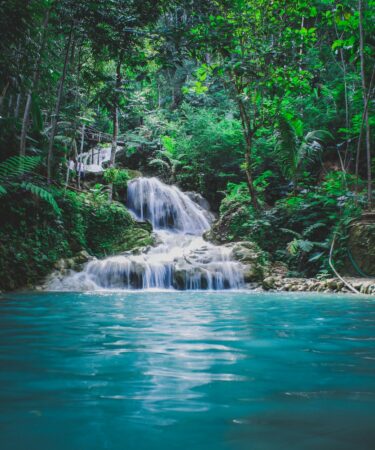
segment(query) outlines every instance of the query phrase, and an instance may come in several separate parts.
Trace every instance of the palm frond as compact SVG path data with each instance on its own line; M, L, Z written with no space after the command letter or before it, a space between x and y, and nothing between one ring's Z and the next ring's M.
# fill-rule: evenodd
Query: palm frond
M313 163L319 159L324 149L326 142L333 138L332 134L327 131L323 130L314 130L307 133L305 137L298 150L298 165L303 166L309 163Z
M328 141L332 139L334 139L332 134L329 132L325 130L314 130L307 133L304 139L306 142L310 142L317 141L322 143L326 143Z

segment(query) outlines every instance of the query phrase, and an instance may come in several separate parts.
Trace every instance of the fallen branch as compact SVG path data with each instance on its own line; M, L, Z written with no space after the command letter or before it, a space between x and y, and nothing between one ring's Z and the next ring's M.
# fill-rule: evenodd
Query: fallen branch
M354 293L358 294L362 294L358 290L341 276L335 268L333 264L333 260L332 259L334 247L336 236L336 234L334 234L330 250L329 259L329 264L331 268L335 274L348 288L350 290Z

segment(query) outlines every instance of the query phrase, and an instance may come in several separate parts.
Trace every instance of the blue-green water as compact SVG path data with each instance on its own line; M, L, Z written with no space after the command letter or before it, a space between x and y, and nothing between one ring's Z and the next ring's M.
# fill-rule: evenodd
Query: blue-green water
M45 450L156 450L193 449L216 450L307 450L314 449L363 450L375 448L375 300L364 297L235 293L150 293L81 294L18 294L5 297L0 302L0 449Z

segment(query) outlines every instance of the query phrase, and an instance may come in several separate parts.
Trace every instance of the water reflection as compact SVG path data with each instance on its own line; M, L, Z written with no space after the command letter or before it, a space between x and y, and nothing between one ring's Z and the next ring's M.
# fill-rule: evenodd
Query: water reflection
M375 435L372 425L375 407L375 302L371 299L344 297L234 293L154 293L39 294L10 296L2 301L0 312L0 424L1 448L7 450L51 448L55 450L86 449L139 449L144 450L194 448L209 450L265 449L269 450L300 449L374 449Z

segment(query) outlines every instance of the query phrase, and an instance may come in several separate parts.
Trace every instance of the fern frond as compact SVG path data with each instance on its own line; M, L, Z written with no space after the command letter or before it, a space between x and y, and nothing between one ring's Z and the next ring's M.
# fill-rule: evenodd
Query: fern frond
M169 164L161 159L154 159L150 161L149 162L148 164L152 166L158 166L163 167L169 169L171 169L170 168Z
M291 255L295 256L301 251L305 253L309 253L314 247L314 243L310 241L302 239L294 239L294 240L290 242L287 246L288 251Z
M324 148L324 144L329 140L333 138L332 134L327 131L323 130L314 130L307 133L305 137L298 150L298 156L299 166L303 166L309 162L313 163L319 158Z
M325 143L330 140L334 139L332 134L330 132L323 130L314 130L312 131L307 133L305 137L305 141L308 142L319 141L317 142Z
M0 163L0 181L5 179L14 177L19 176L32 171L39 165L41 161L41 157L37 156L13 156Z
M7 190L3 187L5 186L1 186L0 184L0 196L6 195L7 194Z
M39 186L29 182L23 182L21 185L22 188L30 192L34 195L40 198L49 203L52 207L56 214L60 215L61 211L59 207L52 194Z
M314 247L314 243L308 240L299 240L298 242L298 246L300 250L306 253L310 252L313 248Z
M296 256L298 253L299 248L298 244L298 240L296 238L287 245L287 249L289 253L293 256Z
M280 228L280 232L281 231L287 234L290 234L298 238L301 238L302 236L301 234L292 230L284 228Z
M275 149L276 156L280 166L281 171L286 178L288 178L292 176L294 172L296 164L296 137L295 132L292 126L289 122L285 117L281 116L278 123L277 140L276 144Z
M321 259L325 254L325 252L317 252L313 254L308 260L310 262L315 262Z
M314 224L313 224L305 228L302 234L304 237L308 237L312 232L319 228L326 227L326 224L321 222L319 222Z

